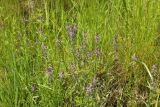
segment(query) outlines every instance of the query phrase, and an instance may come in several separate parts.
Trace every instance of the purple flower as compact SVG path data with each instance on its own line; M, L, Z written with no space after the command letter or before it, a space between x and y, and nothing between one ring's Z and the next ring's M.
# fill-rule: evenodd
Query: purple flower
M87 90L87 94L89 94L93 92L94 88L93 84L90 84L90 85Z
M96 57L100 57L100 50L101 49L97 48L95 50Z
M69 32L70 36L70 40L73 41L75 37L75 34L73 30L72 30Z
M98 33L97 33L95 37L95 41L97 45L100 41L100 37Z
M46 71L46 73L49 79L50 78L51 78L53 74L53 68L52 67L48 67Z
M42 45L42 49L45 50L47 50L47 46L44 42Z
M93 92L96 87L98 82L98 78L96 77L95 77L92 82L87 89L87 94L89 94Z
M76 25L69 25L66 27L70 37L70 41L73 42L75 38L77 32L77 28L78 29Z

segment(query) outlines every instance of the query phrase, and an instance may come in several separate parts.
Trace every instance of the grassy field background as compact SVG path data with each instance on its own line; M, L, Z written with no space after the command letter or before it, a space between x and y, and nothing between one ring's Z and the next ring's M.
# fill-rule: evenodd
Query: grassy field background
M0 107L159 107L160 105L160 51L160 0L0 0Z

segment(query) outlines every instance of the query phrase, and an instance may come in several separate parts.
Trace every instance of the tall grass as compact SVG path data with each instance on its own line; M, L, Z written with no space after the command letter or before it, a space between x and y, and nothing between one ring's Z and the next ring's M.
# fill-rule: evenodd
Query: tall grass
M107 107L111 106L124 107L139 107L160 106L159 96L160 92L159 82L160 48L159 42L160 34L160 0L54 0L1 0L0 3L0 85L0 107L8 107L12 106L19 107L42 107Z

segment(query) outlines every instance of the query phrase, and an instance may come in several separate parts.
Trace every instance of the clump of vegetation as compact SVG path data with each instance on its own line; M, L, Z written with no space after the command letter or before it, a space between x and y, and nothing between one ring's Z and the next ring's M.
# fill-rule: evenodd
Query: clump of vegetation
M158 107L160 104L159 98L160 92L160 44L160 31L160 1L158 0L104 0L24 0L1 0L0 3L0 82L0 107L11 107L9 106L21 107L39 106L46 107L103 107L144 107L153 106Z

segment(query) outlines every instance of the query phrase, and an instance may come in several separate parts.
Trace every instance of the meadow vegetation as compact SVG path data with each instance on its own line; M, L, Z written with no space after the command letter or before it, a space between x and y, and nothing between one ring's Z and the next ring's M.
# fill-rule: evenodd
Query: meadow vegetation
M160 22L160 0L0 0L0 107L159 107L160 105Z

